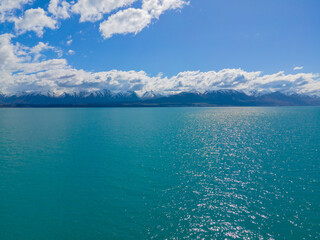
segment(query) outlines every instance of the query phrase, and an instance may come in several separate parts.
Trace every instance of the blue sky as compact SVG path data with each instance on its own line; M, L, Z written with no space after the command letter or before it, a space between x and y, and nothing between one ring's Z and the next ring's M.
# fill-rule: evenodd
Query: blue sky
M29 64L53 59L66 61L65 67L92 73L104 72L114 70L126 72L131 71L142 71L149 77L156 76L160 73L168 78L172 78L188 71L199 71L204 74L213 71L218 72L227 69L241 70L247 73L262 72L256 76L275 75L284 72L281 79L270 78L270 81L285 81L288 75L307 74L313 82L308 84L313 87L311 92L317 91L320 68L320 1L316 0L202 0L119 0L125 4L117 8L110 8L100 14L92 15L92 12L88 13L88 4L92 7L94 1L90 0L65 1L57 0L46 1L40 0L0 0L0 20L2 11L2 20L0 27L0 35L11 33L10 42L12 46L22 45L31 48L40 42L51 46L38 51L41 56L31 60L22 59ZM128 29L129 21L133 21L132 14L123 16L124 25L120 26L120 21L111 21L119 12L129 10L140 11L146 2L150 2L148 16L136 15L140 18ZM37 23L25 24L28 10L41 8L48 19L47 25L34 27ZM49 9L51 2L57 2L56 10L65 3L68 7L64 17ZM3 7L9 1L15 1L19 4L8 10ZM32 79L32 84L24 83L21 89L27 91L36 80ZM100 0L108 6L116 0ZM256 88L259 81L265 84L267 80L254 79ZM295 79L290 79L290 84L302 77L298 75ZM109 84L99 84L98 89L109 86ZM103 32L100 26L106 22ZM170 89L176 84L169 82ZM216 76L209 85L218 80ZM161 9L159 13L150 13L156 10ZM197 88L197 84L192 82L193 88ZM56 22L53 27L50 19ZM145 25L138 25L146 20ZM208 78L202 76L194 79ZM25 69L14 69L18 72ZM307 79L302 78L300 84ZM14 90L20 90L17 85ZM36 72L28 72L32 75ZM77 90L73 86L72 91ZM80 7L76 8L77 3Z

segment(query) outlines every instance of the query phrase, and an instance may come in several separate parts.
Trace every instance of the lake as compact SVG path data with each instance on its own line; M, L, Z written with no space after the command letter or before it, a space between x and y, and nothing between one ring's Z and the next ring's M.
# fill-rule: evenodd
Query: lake
M0 109L0 240L57 239L61 240L114 239L256 239L319 239L320 230L320 107L249 107L245 108L78 108Z

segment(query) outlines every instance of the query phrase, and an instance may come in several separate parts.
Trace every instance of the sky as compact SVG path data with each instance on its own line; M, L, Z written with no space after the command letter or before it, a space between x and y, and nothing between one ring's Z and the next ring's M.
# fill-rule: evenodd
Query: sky
M85 91L89 92L107 89L113 91L134 91L140 94L151 91L163 94L170 94L185 91L207 91L223 89L231 89L250 92L268 92L276 91L316 95L320 95L320 0L152 0L4 0L0 0L0 93L11 94L26 92L57 93Z

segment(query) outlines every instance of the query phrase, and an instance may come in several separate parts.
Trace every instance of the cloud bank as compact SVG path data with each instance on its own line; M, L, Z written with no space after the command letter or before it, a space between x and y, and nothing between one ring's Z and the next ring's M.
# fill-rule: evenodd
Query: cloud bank
M248 72L241 69L225 69L218 71L201 72L199 71L188 71L179 73L171 77L162 76L160 73L158 76L149 76L145 71L121 71L115 70L99 72L91 72L80 69L76 69L70 66L65 59L60 58L46 59L44 53L46 51L53 51L59 56L59 51L47 43L40 42L33 47L24 46L18 43L12 43L13 35L8 34L0 35L0 92L9 95L21 92L39 92L45 94L49 92L57 94L69 93L85 91L90 92L107 89L116 92L121 92L134 91L140 95L151 91L158 94L168 95L183 92L200 91L200 92L224 89L231 89L241 91L248 93L260 93L280 91L284 93L295 93L315 95L320 96L320 75L312 73L285 74L284 72L280 72L273 74L265 75L260 71L252 72Z

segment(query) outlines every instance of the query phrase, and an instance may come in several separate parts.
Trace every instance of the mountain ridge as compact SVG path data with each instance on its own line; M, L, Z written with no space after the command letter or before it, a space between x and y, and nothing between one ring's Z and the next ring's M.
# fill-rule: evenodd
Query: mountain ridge
M45 94L37 93L21 93L9 96L0 93L0 107L114 107L119 107L123 106L130 107L167 106L254 106L320 106L320 97L298 94L287 94L279 92L274 92L258 95L250 95L241 91L229 90L218 90L203 92L183 92L166 96L162 95L158 95L153 92L148 92L139 97L137 93L133 91L129 92L123 92L115 93L108 90L93 92L65 93L59 96L49 93Z

